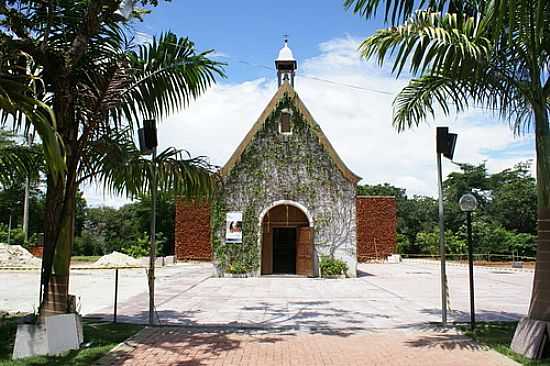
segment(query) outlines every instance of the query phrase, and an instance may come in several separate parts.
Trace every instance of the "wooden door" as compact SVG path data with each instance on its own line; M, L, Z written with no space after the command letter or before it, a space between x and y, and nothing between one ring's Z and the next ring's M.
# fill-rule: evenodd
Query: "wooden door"
M262 259L262 263L261 274L273 274L273 237L271 228L264 228L265 232L264 230L262 241L262 254L261 252Z
M313 276L313 246L312 229L309 227L301 227L297 229L296 254L296 272L298 275L309 276L309 277Z

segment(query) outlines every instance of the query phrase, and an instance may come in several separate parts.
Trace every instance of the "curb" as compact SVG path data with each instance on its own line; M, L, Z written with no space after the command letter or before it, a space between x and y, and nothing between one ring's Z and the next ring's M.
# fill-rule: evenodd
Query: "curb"
M502 271L515 272L534 272L534 269L528 268L516 268L506 267L490 266L486 266L474 265L474 269L482 269ZM426 264L439 265L440 262L435 260L409 259L403 259L403 263L415 263ZM450 261L446 261L447 266L462 267L468 267L468 264L464 263L458 263Z

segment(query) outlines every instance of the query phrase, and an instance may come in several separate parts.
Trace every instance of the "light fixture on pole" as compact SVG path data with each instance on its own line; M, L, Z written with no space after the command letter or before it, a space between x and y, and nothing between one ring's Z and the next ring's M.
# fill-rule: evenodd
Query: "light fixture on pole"
M449 133L448 127L437 127L436 132L436 154L437 158L438 180L439 206L439 219L440 241L441 280L442 317L442 324L446 326L447 320L447 293L446 264L445 242L444 215L443 197L442 176L442 167L441 156L443 155L452 161L457 139L457 134Z
M156 124L155 120L144 120L143 127L138 130L140 149L143 154L152 154L152 162L153 166L150 189L151 188L152 213L151 220L151 229L150 238L151 242L149 256L148 284L149 290L149 324L154 326L155 298L155 271L156 249L156 203L157 181L157 164L156 160L157 154L157 147L158 143L157 136Z
M461 210L466 213L467 223L468 254L469 268L469 276L470 298L470 313L471 317L470 324L472 330L476 329L475 328L475 315L474 292L473 262L473 253L472 230L472 212L476 210L478 203L476 197L470 193L465 193L459 200L459 205Z

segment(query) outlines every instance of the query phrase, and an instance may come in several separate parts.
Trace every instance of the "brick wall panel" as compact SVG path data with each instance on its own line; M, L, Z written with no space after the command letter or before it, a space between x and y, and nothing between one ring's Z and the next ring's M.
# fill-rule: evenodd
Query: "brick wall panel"
M175 255L178 260L199 260L210 261L212 258L211 233L210 226L210 208L208 202L199 202L180 199L176 202L175 233Z
M356 213L357 217L357 259L361 262L376 258L383 258L395 252L396 244L396 225L397 221L396 212L396 203L395 198L391 197L363 196L359 196L357 199Z

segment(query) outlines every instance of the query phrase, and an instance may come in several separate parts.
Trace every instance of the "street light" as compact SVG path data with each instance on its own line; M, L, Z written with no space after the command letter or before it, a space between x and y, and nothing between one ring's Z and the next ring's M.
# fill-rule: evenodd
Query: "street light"
M155 271L156 249L156 204L157 182L157 150L158 140L155 120L143 120L143 128L138 128L139 141L141 153L147 155L152 154L152 161L153 167L151 183L151 198L152 204L150 241L151 241L149 256L148 285L149 289L149 324L154 326L155 298Z
M459 205L461 210L466 213L467 223L468 250L469 264L469 273L470 295L470 311L471 319L470 323L472 331L475 329L475 318L474 295L473 261L473 254L472 231L472 212L476 210L478 203L476 197L470 193L465 193L459 200Z
M437 127L436 132L436 148L437 164L438 178L439 224L439 245L441 272L441 283L442 323L445 327L447 323L447 287L446 264L445 241L444 214L442 164L442 155L452 161L457 139L457 134L453 133L449 133L448 127Z

